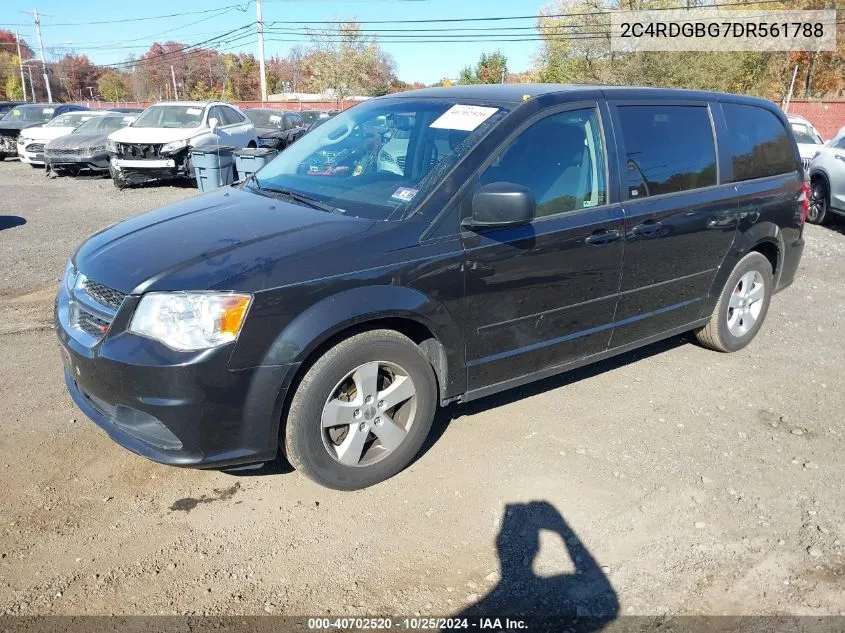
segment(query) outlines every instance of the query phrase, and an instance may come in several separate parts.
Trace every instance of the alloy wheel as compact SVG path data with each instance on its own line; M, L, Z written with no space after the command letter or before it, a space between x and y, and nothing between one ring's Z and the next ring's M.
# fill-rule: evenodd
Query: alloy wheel
M741 337L748 333L754 326L759 318L764 304L763 300L765 296L765 285L761 273L752 270L746 273L740 278L731 295L728 306L727 323L730 333L736 337Z
M321 418L323 444L330 456L345 466L368 466L382 460L398 448L404 441L416 417L417 401L415 384L406 371L395 363L384 361L372 361L359 366L347 374L335 387L324 405Z

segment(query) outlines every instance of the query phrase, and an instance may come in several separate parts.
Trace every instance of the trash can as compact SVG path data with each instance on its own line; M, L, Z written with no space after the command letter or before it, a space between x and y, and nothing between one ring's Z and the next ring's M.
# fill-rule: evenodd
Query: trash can
M200 150L191 150L191 160L198 187L201 192L206 192L235 182L233 170L234 166L233 147L216 147Z
M279 151L269 148L248 148L242 149L234 150L234 157L238 180L241 181L253 175L262 167L276 157Z

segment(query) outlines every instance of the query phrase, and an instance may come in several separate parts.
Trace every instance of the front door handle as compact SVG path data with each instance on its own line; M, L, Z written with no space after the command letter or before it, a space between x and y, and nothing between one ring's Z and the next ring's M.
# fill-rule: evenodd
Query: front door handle
M619 239L621 235L619 231L617 230L598 229L584 239L587 244L597 245L601 245L609 243Z
M657 234L662 229L662 222L653 220L648 220L643 223L637 225L632 228L632 234L641 237L649 237Z

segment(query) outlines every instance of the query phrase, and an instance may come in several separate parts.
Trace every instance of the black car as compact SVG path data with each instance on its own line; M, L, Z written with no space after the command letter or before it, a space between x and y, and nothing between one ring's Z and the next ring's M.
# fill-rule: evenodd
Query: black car
M78 110L89 110L86 106L75 104L38 103L34 104L24 104L13 107L0 118L0 162L8 157L17 156L17 140L21 130L28 127L42 125L59 115Z
M468 401L606 358L690 330L704 346L729 353L749 344L763 324L773 294L792 283L803 251L808 194L798 150L784 114L767 100L706 92L641 88L550 85L496 85L425 89L369 100L343 112L298 141L243 184L185 200L103 230L84 243L68 263L56 302L57 329L68 388L77 405L118 443L152 460L182 466L237 468L272 460L281 447L291 464L322 485L354 490L380 481L402 470L421 449L438 405ZM378 159L383 144L390 143L393 162Z
M281 110L253 108L243 109L243 112L255 126L259 147L263 147L281 150L295 141L305 133L306 126L299 114L295 112L288 112Z
M339 110L301 110L299 113L307 128L310 126L316 121L320 119L328 119L339 113Z
M107 138L113 132L131 123L137 115L118 111L113 111L107 114L89 119L83 123L71 133L47 142L44 148L45 165L48 170L58 174L77 174L80 170L109 171L110 156L107 149Z
M0 117L14 107L20 105L22 105L26 102L10 101L0 101Z

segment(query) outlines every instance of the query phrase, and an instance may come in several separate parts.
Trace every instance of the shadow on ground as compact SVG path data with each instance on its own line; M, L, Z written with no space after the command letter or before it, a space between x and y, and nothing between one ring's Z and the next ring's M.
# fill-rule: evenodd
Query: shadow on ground
M26 224L26 219L22 217L11 215L13 216L0 215L0 231L7 229L12 228Z
M571 631L586 633L600 630L617 617L619 610L617 595L610 582L595 559L555 507L547 501L534 501L526 504L510 504L506 506L500 531L496 539L496 546L500 567L500 581L485 597L453 617L458 618L471 618L475 623L480 618L499 618L504 625L505 618L527 621L529 631ZM548 530L560 536L575 567L574 573L565 573L548 576L537 576L531 566L539 552L541 530Z

